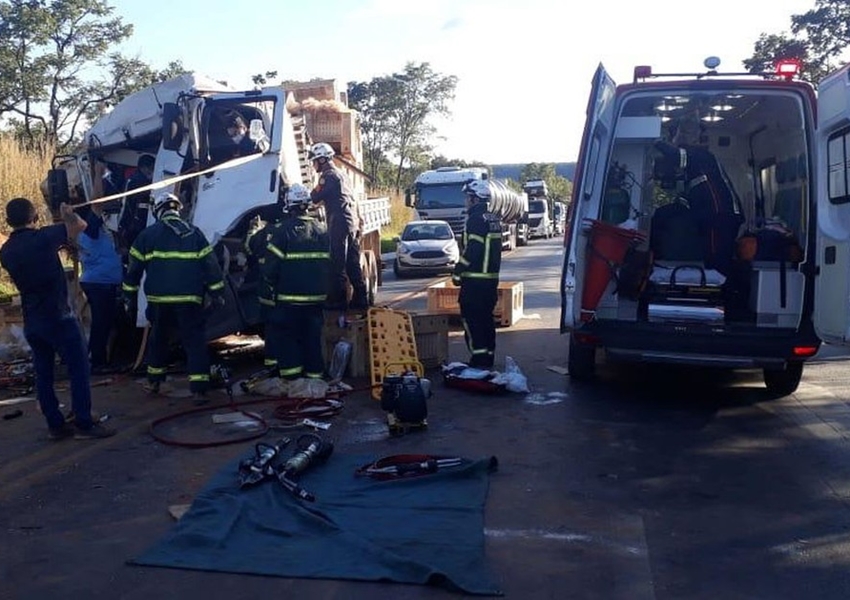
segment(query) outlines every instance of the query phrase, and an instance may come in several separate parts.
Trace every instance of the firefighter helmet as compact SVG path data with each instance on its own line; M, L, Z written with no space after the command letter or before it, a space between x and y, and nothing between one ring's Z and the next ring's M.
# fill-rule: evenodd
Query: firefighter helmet
M286 205L287 209L290 209L304 207L311 202L311 196L309 190L304 185L297 183L291 185L286 194Z
M468 182L463 188L463 192L479 201L489 202L491 195L490 187L488 181L479 179Z
M174 193L161 193L154 197L153 208L154 215L158 220L165 212L177 212L182 208L182 204L179 198Z
M309 157L312 162L323 158L330 160L335 154L333 148L329 144L322 142L314 144L310 149Z

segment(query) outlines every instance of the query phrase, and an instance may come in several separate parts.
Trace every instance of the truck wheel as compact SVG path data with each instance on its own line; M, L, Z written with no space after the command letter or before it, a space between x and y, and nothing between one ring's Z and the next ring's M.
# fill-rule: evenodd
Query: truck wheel
M764 369L764 379L766 387L771 394L779 397L789 395L796 391L798 387L802 377L804 362L791 362L786 365L785 370L773 369Z
M589 381L595 376L596 366L595 358L596 352L595 346L591 345L581 344L576 341L574 335L570 334L568 361L568 372L572 380L580 382Z

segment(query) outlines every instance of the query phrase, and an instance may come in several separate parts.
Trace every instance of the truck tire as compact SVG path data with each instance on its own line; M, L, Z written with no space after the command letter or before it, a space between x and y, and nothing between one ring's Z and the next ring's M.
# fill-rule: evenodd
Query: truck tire
M579 382L585 382L593 379L596 371L596 363L595 359L596 351L596 347L591 345L581 344L576 341L575 336L571 333L569 342L568 365L568 372L572 380Z
M787 363L785 369L764 369L764 379L766 387L771 394L778 397L790 395L796 391L802 378L804 363L798 361Z

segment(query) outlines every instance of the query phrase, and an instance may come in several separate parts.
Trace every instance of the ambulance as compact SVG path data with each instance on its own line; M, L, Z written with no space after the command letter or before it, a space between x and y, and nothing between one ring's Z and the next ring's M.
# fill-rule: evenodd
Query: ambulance
M569 334L568 370L573 380L591 380L601 354L606 360L762 370L766 387L775 396L795 392L807 361L818 352L821 342L845 344L850 337L850 65L832 74L815 88L799 79L800 63L791 59L778 62L774 71L762 73L720 73L718 57L709 57L699 73L662 74L647 66L636 66L632 83L617 86L600 64L593 78L567 226L561 281L562 308L561 331Z

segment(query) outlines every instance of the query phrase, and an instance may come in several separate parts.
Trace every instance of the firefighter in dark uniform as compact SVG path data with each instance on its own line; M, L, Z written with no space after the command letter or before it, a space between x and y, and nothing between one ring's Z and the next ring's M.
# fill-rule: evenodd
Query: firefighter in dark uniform
M187 356L190 387L196 404L206 403L204 395L209 385L210 373L205 331L204 301L208 293L216 305L224 305L224 284L220 267L209 243L200 230L182 220L178 214L183 205L175 195L166 192L155 199L153 209L157 222L144 229L137 237L131 249L128 270L124 280L123 289L129 304L134 305L142 276L146 272L144 290L148 304L146 314L150 329L147 354L149 391L157 393L166 373L169 330L176 329Z
M499 271L501 262L501 224L498 217L487 211L491 194L488 180L473 180L462 188L467 195L468 212L463 238L463 253L452 275L452 281L460 287L459 302L467 346L471 354L469 365L476 368L491 369L494 363L496 335L493 313L497 300Z
M263 221L259 217L252 223L246 237L245 246L249 260L249 272L252 278L256 278L257 288L257 297L259 308L259 318L262 323L267 323L271 309L275 306L273 286L263 274L268 252L267 247L274 233L279 227L281 223L280 219ZM264 351L264 368L268 370L276 370L278 352L275 346L276 338L272 336L265 336ZM283 217L282 211L278 210L279 217ZM306 188L299 186L306 191Z
M310 156L314 168L319 174L319 181L310 194L314 202L324 204L327 216L330 241L331 273L331 288L329 292L328 308L348 308L347 287L350 282L353 292L350 308L363 309L368 307L367 289L360 262L359 220L355 203L344 173L335 168L333 161L334 151L328 143L317 143L310 148Z
M324 372L324 361L322 351L323 306L327 298L328 278L330 265L329 240L325 226L306 213L311 201L310 194L304 186L294 184L287 193L287 214L274 232L268 244L263 274L273 288L275 303L266 322L266 337L275 339L280 379L284 382L284 392L291 396L298 395L294 391L305 383L304 379L322 379Z

